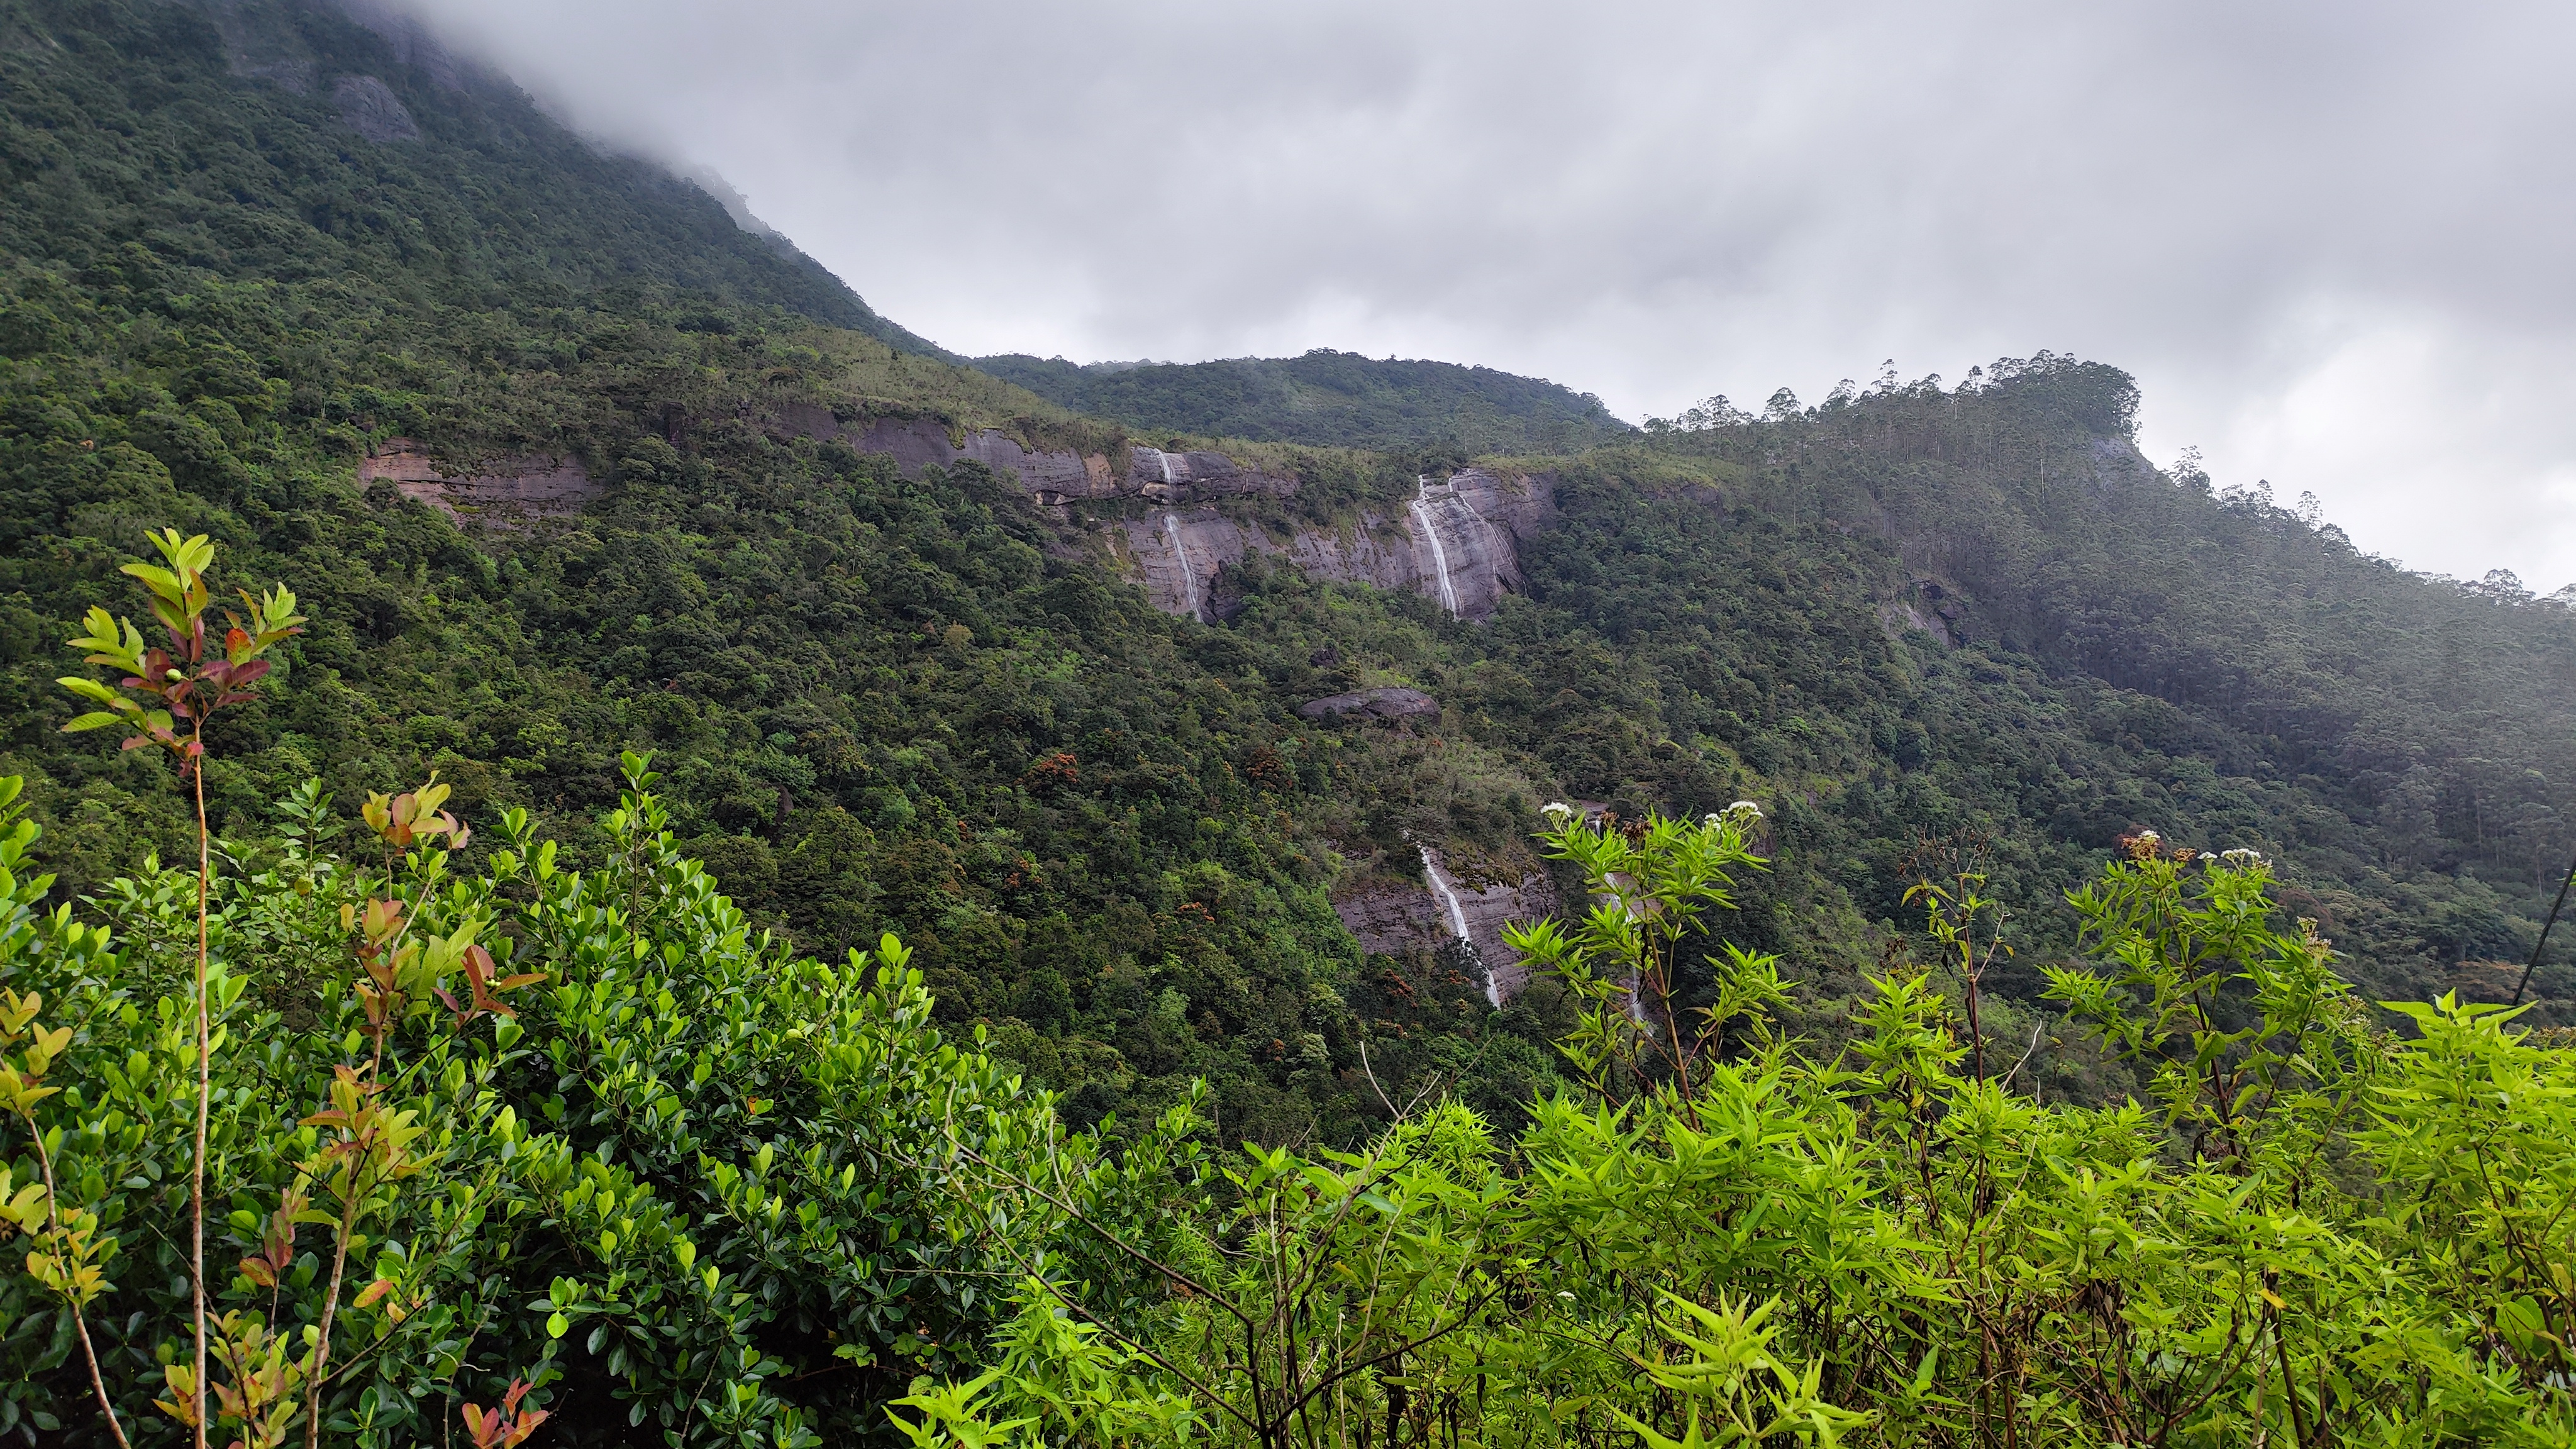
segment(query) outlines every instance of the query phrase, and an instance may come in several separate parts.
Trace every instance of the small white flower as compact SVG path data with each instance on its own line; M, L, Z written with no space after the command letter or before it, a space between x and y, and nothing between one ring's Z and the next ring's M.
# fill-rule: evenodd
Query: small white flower
M2221 858L2230 865L2240 869L2247 869L2267 863L2265 857L2253 849L2240 847L2223 853Z
M2142 829L2132 838L2145 842L2156 843L2161 841L2160 833L2152 829Z
M2202 862L2206 862L2219 859L2220 857L2212 853L2204 851L2198 856L2198 860Z
M1560 826L1577 813L1574 807L1562 801L1550 802L1542 808L1541 813Z
M1747 820L1761 820L1765 814L1756 802L1749 800L1738 800L1728 807L1726 815Z

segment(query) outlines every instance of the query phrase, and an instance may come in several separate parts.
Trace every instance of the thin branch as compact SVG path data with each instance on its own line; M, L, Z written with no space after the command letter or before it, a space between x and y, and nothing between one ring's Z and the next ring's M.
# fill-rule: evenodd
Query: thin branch
M2576 861L2572 861L2570 869L2545 920L2533 953L2509 1005L2519 1006L2541 959L2550 931L2564 906L2572 886L2576 886Z
M1251 1320L1227 1299L1188 1276L1131 1246L1113 1234L1093 1223L1078 1209L1039 1186L998 1165L962 1142L951 1128L949 1142L959 1153L1012 1183L1049 1201L1086 1229L1145 1266L1222 1308L1249 1329L1254 1327Z

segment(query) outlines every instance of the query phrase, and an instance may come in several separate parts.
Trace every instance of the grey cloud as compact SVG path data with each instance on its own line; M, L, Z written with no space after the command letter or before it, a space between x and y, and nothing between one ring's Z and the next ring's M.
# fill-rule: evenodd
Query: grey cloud
M2576 279L2569 275L2573 13L2544 5L1520 4L1089 5L547 0L416 0L432 28L496 62L581 127L730 180L773 223L898 320L956 350L1185 359L1331 346L1482 362L1597 390L1628 415L1673 411L1712 391L1757 399L1784 381L1810 397L1892 355L1912 374L2055 347L2129 366L2147 388L2150 451L2201 445L2220 480L2313 490L2364 546L2456 573L2510 565L2546 588L2576 577L2576 428L2559 402L2576 382Z

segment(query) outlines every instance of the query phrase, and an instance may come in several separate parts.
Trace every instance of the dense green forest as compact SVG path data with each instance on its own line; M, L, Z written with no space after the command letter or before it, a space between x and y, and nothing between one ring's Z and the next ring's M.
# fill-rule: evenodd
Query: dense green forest
M1598 398L1553 383L1476 367L1434 361L1378 359L1318 348L1296 358L1227 360L1190 364L1079 364L1016 354L979 358L972 365L1075 411L1123 423L1141 430L1392 450L1441 445L1471 453L1570 453L1635 431L1611 415Z
M1815 1358L1849 1310L1877 1345L1789 1399L1877 1416L1879 1442L2142 1441L2148 1402L2173 1442L2242 1443L2244 1424L2429 1424L2419 1442L2495 1442L2547 1417L2565 1288L2497 1264L2533 1248L2452 1183L2439 1226L2477 1273L2347 1310L2411 1225L2372 1186L2433 1150L2362 1121L2477 1078L2562 1082L2562 1063L2474 1014L2447 1026L2366 1003L2509 996L2567 863L2576 614L2512 586L2409 576L2308 513L2136 457L2134 385L2113 367L2042 354L1974 374L1625 428L1583 395L1489 371L1345 357L1102 372L1005 358L961 368L689 185L581 143L500 82L400 59L384 38L321 7L0 0L0 776L14 777L0 961L16 1073L71 1084L3 1126L22 1230L72 1257L79 1195L126 1256L93 1314L139 1441L173 1442L155 1356L188 1337L180 1240L198 827L176 757L63 727L87 609L137 610L126 565L162 527L212 540L214 588L289 586L304 618L254 692L205 731L222 1058L220 1261L263 1254L304 1152L294 1121L380 1025L377 1086L451 1133L431 1191L383 1185L386 1293L380 1365L331 1389L336 1436L407 1444L526 1376L581 1442L765 1442L894 1432L887 1399L1012 1361L991 1412L1090 1393L1107 1442L1252 1433L1271 1368L1225 1362L1211 1304L1271 1302L1262 1366L1315 1349L1304 1288L1222 1275L1254 1241L1338 1244L1354 1220L1455 1247L1405 1260L1403 1323L1484 1312L1434 1366L1343 1343L1336 1442L1637 1442L1612 1409L1678 1434L1699 1387L1618 1398L1632 1361L1692 1358L1654 1288L1740 1321L1752 1294L1793 1303L1783 1371ZM1336 526L1470 460L1551 480L1554 515L1519 547L1526 586L1487 623L1258 561L1229 571L1224 625L1156 613L1098 543L1123 504L1050 511L978 463L918 469L764 424L791 405L1117 453L1131 428L1198 435L1302 480L1294 498L1227 504L1272 527ZM1842 1232L1898 1161L1947 1163L1876 1234L2043 1234L2073 1199L2036 1167L2121 1180L2134 1263L2098 1281L2020 1238L2102 1334L2201 1334L2104 1399L2063 1339L2027 1422L1948 1376L1982 1328L1926 1328L1921 1263L1803 1283L1740 1221L1729 1264L1688 1232L1569 1291L1582 1364L1502 1329L1566 1245L1641 1232L1720 1114L1819 1126L1727 1168L1793 1179L1811 1149L1875 1154L1798 1232ZM1544 972L1498 1013L1460 954L1367 956L1331 907L1353 879L1417 878L1420 842L1481 879L1547 871L1569 901L1600 884L1546 803L1701 825L1729 881L1661 975L1671 1022L1706 1007L1728 1034L1653 1063L1570 971ZM2267 1071L2259 1131L2172 1095L2172 1064L2059 974L2113 943L2069 897L2149 832L2193 854L2172 890L2235 901L2234 945L2301 959L2307 1016L2274 1026L2248 975L2215 988L2227 1070ZM397 436L447 459L577 457L602 487L575 517L472 527L357 470ZM94 1443L77 1317L13 1277L0 1435ZM2148 1322L2222 1243L2179 1226L2259 1157L2265 1241L2296 1239L2332 1175L2327 1245ZM358 848L353 807L433 775L471 837ZM1319 694L1399 683L1438 699L1436 723L1335 728L1295 713ZM1962 968L1914 889L1975 877L1971 937L2012 946ZM2565 1020L2576 985L2558 934L2515 1030ZM365 1015L366 964L410 944L398 1026ZM272 1269L318 1329L313 1225ZM1618 1181L1586 1206L1533 1196L1547 1162ZM511 1019L463 981L480 940L486 975L533 974ZM83 1167L35 1198L40 1118ZM680 1239L749 1286L698 1289ZM1524 1411L1553 1394L1594 1407L1543 1431ZM2360 1373L2354 1334L2413 1345ZM380 940L358 926L367 899L403 901ZM2546 1140L2548 1120L2511 1118L2496 1141Z

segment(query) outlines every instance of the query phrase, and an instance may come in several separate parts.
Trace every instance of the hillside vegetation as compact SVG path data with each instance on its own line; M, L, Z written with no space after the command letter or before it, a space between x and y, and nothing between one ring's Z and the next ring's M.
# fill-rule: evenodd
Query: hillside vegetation
M1013 354L976 359L973 365L1072 410L1117 421L1145 431L1407 451L1439 446L1465 453L1569 453L1633 433L1596 398L1550 382L1445 362L1370 358L1318 348L1293 359L1236 359L1199 363L1076 364Z
M1229 393L1195 369L1138 369L1181 413L1142 417L953 364L689 186L584 146L518 97L315 7L0 0L0 769L8 789L0 982L17 1103L0 1129L13 1227L46 1262L0 1286L0 1436L98 1443L103 1392L137 1442L179 1443L164 1365L193 1363L189 1182L203 1163L220 1382L336 1344L311 1381L266 1402L295 1442L314 1403L338 1442L425 1443L524 1384L545 1436L595 1443L834 1443L952 1420L1084 1421L1094 1441L1656 1443L1838 1434L1856 1443L2564 1442L2566 1053L2522 1035L2576 998L2562 930L2512 1027L2473 1005L2511 995L2568 857L2576 624L2508 583L2418 579L2271 499L2137 458L2129 378L2067 357L1627 430L1576 394L1487 371L1310 355ZM1170 618L1108 568L1101 527L1130 503L1049 511L978 463L917 470L765 423L793 406L1108 452L1185 432L1301 480L1294 497L1223 504L1271 529L1341 526L1465 460L1551 479L1556 506L1493 621L1259 562L1229 572L1226 624ZM60 728L92 708L59 685L89 609L142 615L128 565L163 527L207 539L212 635L233 589L287 585L299 620L204 734L211 926L197 987L199 815L181 755ZM1647 964L1598 939L1489 1012L1473 953L1368 956L1333 912L1334 891L1415 880L1428 842L1463 876L1603 889L1609 843L1664 852L1680 933ZM573 517L473 528L357 470L396 437L459 464L515 453L581 459L600 489ZM1382 683L1431 692L1442 714L1409 729L1310 724L1299 703ZM198 1002L208 1010L209 1141L194 1141ZM1557 799L1606 806L1608 830L1541 814Z

